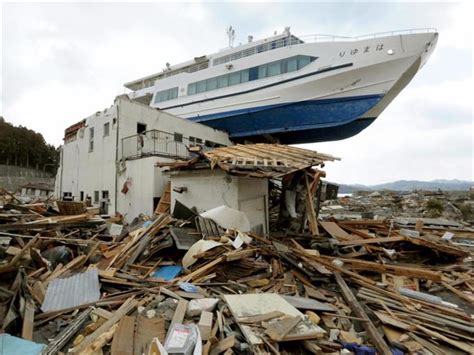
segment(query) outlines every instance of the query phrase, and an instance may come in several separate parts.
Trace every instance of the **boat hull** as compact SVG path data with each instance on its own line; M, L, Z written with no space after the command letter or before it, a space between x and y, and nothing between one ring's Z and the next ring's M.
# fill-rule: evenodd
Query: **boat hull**
M211 126L211 127L229 132L231 139L237 141L251 140L256 141L263 141L271 135L283 143L291 144L342 139L347 138L358 133L369 125L359 123L349 124L362 116L380 102L384 95L380 94L317 100L313 100L269 106L262 106L251 109L209 115L192 118L194 121Z
M277 141L288 144L294 144L337 140L351 137L369 126L398 94L411 80L432 52L437 40L437 34L428 33L385 37L353 42L339 43L303 44L289 48L284 48L266 54L274 59L285 58L295 55L310 55L317 59L301 70L212 91L191 95L179 96L176 100L149 105L178 116L198 122L229 133L231 139L238 142ZM260 57L241 59L243 67L256 66ZM184 80L180 90L184 91L188 78L183 75L175 81ZM204 78L205 73L196 73ZM219 71L218 67L209 70Z

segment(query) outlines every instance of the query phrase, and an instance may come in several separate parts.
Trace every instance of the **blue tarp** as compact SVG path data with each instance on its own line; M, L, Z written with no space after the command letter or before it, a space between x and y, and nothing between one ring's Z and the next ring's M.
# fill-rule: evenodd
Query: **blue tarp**
M40 353L47 345L40 344L13 336L9 334L0 334L0 354L5 355L15 355L19 354L26 355L36 355Z
M182 266L175 265L173 266L165 266L158 268L160 269L151 273L151 277L157 278L161 278L167 281L173 279L180 274L182 270Z

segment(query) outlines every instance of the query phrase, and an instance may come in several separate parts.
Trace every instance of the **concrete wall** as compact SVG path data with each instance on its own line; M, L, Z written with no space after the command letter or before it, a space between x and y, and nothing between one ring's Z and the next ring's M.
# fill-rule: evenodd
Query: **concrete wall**
M0 164L0 187L12 192L17 190L23 185L30 183L41 183L54 184L55 179L53 175L49 173L39 170L15 166L8 165L4 165Z
M215 170L189 171L173 172L169 175L171 180L171 208L173 209L177 200L190 208L195 207L200 214L208 210L222 205L239 210L245 213L249 219L252 230L261 233L268 233L268 215L267 211L268 201L268 183L267 179L250 178L229 175L221 170L217 169ZM173 188L186 187L187 191L180 193L175 192Z
M165 180L162 176L160 170L153 165L158 161L171 161L169 157L161 156L143 157L131 160L124 160L122 154L122 139L137 134L137 123L146 124L147 131L154 129L171 133L178 132L186 138L190 136L197 137L226 145L231 144L226 133L218 131L206 126L173 116L139 103L122 98L117 98L114 105L87 118L85 127L80 129L74 140L65 143L62 148L61 159L61 165L58 171L55 189L55 195L62 198L65 193L70 193L76 201L80 199L81 194L92 197L93 206L107 205L109 215L119 212L125 215L129 221L141 213L149 214L153 213L153 198L160 197L165 185ZM121 192L123 185L128 181L129 191L125 194ZM109 134L104 136L105 124L109 124ZM99 192L99 200L95 200L95 192ZM108 192L108 198L103 198L103 192ZM90 149L90 142L93 138L93 150ZM91 139L91 127L94 131L94 135Z
M126 219L130 220L142 213L146 215L151 215L154 211L154 199L161 196L167 182L168 178L161 173L162 169L154 168L156 162L172 161L172 159L152 156L140 159L130 160L125 162L126 169L118 176L118 187L117 210L126 215ZM126 183L128 190L126 193L121 192Z

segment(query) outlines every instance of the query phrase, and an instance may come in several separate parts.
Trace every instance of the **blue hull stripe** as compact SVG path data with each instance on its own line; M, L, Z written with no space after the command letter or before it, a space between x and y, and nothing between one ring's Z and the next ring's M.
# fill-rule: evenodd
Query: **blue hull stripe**
M383 95L366 95L332 99L313 100L287 104L260 106L254 108L237 110L189 118L191 120L228 132L232 138L241 138L285 132L293 132L331 128L337 130L337 126L345 125L360 117L373 107L382 99Z

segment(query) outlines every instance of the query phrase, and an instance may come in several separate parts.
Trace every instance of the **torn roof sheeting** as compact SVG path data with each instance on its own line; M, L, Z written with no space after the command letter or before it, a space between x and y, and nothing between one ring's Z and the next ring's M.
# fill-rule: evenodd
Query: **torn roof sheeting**
M331 161L340 160L340 158L310 150L296 147L278 144L268 144L261 143L257 144L248 144L244 145L240 144L233 146L216 148L208 151L202 151L198 153L209 161L211 169L217 166L222 169L232 174L236 174L257 177L280 177L299 170L319 165L323 165L325 161ZM176 169L182 168L186 169L191 168L198 162L195 158L185 163L160 163L155 166L169 166Z
M64 279L55 279L50 282L47 289L44 302L41 307L43 312L64 310L68 308L75 307L85 304L98 301L100 298L100 287L97 269L93 268L86 271Z

